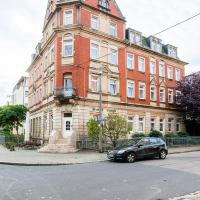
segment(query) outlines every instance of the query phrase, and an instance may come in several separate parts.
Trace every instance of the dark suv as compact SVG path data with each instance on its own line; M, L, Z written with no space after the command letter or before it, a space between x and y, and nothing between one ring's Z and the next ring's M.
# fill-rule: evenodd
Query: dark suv
M130 162L130 163L135 161L136 159L141 158L151 158L158 157L161 159L165 159L168 153L168 150L166 144L162 139L158 138L150 138L147 137L139 139L134 139L129 142L126 147L122 147L114 150L108 151L107 156L109 160L122 160Z

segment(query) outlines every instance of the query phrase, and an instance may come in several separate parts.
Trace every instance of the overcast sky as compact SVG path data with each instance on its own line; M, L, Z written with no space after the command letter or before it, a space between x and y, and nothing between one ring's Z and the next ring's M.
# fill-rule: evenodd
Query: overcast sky
M11 1L0 0L0 6L1 10L0 15L0 98L0 105L5 104L7 95L11 94L12 88L24 73L30 64L31 59L31 55L34 51L37 42L41 39L41 35L47 0L9 0ZM127 27L130 27L140 31L146 36L154 34L191 16L200 12L200 0L191 0L193 1L184 0L116 0L124 15L127 21ZM200 16L158 36L167 44L169 43L178 47L178 54L181 59L190 63L186 68L186 74L200 70Z

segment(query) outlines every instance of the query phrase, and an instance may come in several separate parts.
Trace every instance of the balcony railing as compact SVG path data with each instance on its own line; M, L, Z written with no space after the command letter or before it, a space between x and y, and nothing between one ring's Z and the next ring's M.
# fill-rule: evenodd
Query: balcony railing
M58 88L54 90L54 94L55 98L68 99L75 98L76 96L76 89L72 88Z

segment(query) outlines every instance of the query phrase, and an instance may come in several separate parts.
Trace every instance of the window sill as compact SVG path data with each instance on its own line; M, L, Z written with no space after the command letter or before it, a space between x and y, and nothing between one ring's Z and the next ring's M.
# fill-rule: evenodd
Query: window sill
M139 73L144 74L146 73L144 71L140 71L138 70Z
M138 99L141 101L146 101L146 99Z
M71 55L69 56L62 56L62 59L71 58L75 55Z
M134 100L136 98L134 97L127 97L128 100Z
M131 69L127 67L128 72L129 71L133 71L132 72L135 70L133 69L135 68Z

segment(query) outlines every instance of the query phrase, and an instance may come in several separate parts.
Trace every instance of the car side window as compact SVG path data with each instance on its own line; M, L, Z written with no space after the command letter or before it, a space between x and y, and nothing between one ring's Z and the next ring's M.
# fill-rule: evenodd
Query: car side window
M150 140L151 144L156 144L160 143L158 139L154 138L151 138Z
M143 145L146 146L151 144L150 140L146 138L142 139L139 143L139 145Z

